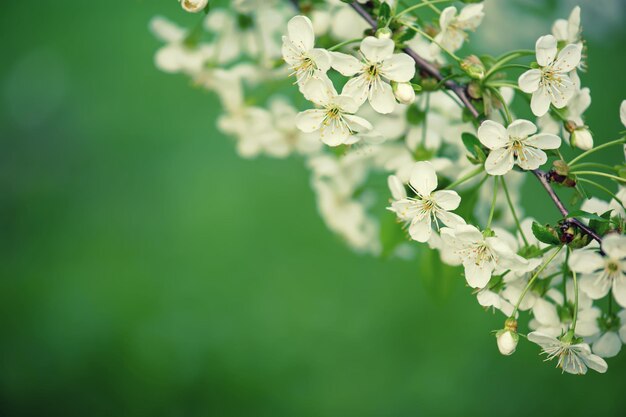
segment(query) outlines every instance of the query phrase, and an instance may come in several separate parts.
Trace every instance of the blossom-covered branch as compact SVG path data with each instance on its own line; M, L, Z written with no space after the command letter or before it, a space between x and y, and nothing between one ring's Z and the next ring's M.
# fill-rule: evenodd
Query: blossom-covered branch
M216 93L224 108L216 126L234 139L241 157L300 155L311 172L311 182L320 213L328 227L355 250L379 256L414 259L417 241L438 252L443 263L461 267L465 281L481 306L504 313L504 327L494 332L500 353L512 355L520 339L521 317L527 313L527 339L535 344L566 373L584 374L589 369L606 372L606 359L618 354L626 337L626 164L610 165L589 160L598 150L625 145L626 135L594 146L594 138L583 117L592 101L578 74L586 59L578 6L567 19L557 19L550 34L539 36L533 49L513 50L499 56L463 54L461 49L470 33L480 27L485 13L483 3L435 0L402 7L393 0L322 1L280 2L276 0L234 0L228 8L215 7L208 0L181 0L186 12L207 12L193 29L182 28L161 17L151 21L152 30L164 43L155 56L155 65L165 72L186 74L196 85ZM523 209L538 203L522 194L521 185L528 173L535 175L562 217L551 223L526 216ZM525 119L516 117L512 103L518 99L534 115ZM572 210L568 210L554 188L570 189ZM387 179L388 191L382 192L376 185L380 176ZM618 112L626 128L626 100ZM300 104L288 93L297 91Z

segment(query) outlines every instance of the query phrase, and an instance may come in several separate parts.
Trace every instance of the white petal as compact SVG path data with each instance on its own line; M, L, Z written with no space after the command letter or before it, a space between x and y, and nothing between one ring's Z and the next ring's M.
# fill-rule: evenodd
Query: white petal
M569 44L562 49L559 53L553 67L556 71L561 72L569 72L573 70L577 67L580 62L581 58L582 45L578 44Z
M526 146L517 152L516 158L516 162L519 167L525 170L533 170L538 168L547 162L547 155L543 150L528 146Z
M513 168L514 162L514 155L512 151L505 148L499 148L491 151L488 156L485 162L485 169L488 174L493 175L503 175L509 172Z
M618 304L626 309L626 278L623 274L614 279L613 286L613 295Z
M435 170L431 163L426 161L416 162L412 169L410 179L409 181L411 185L420 196L429 196L437 187L437 178Z
M541 346L542 348L558 346L561 345L559 341L553 337L551 337L540 332L532 332L527 335L528 340Z
M604 358L608 358L616 356L620 352L621 348L622 342L620 338L617 333L609 331L605 333L597 340L593 344L592 348L594 353L599 356Z
M308 17L304 16L294 16L288 23L288 32L289 38L294 45L303 51L307 51L313 48L314 44L314 35L312 23Z
M451 212L438 210L436 214L438 219L442 221L446 226L451 227L457 227L465 224L465 220L460 216Z
M455 210L460 205L461 199L457 192L450 190L441 190L433 192L432 196L435 201L437 205L445 210Z
M342 95L353 97L354 99L359 105L364 103L367 99L369 94L369 85L364 74L361 75L356 77L349 80L344 86L342 90Z
M407 198L406 191L404 185L398 177L394 175L390 175L388 178L388 186L391 192L392 196L394 200L401 200Z
M561 144L561 138L557 136L552 134L543 133L541 134L535 135L528 138L523 144L528 145L542 149L558 149Z
M570 269L578 273L590 274L604 267L604 259L599 253L588 250L578 250L573 252L572 256L570 256L568 263Z
M598 356L593 354L591 354L583 357L586 364L589 368L594 370L600 373L604 373L608 370L608 366L605 360Z
M579 284L581 291L585 292L589 297L595 300L603 297L607 295L611 287L611 283L609 279L604 279L598 280L597 275L583 275L579 280Z
M296 117L296 125L298 129L306 133L309 133L320 129L323 120L325 116L325 111L318 109L311 109L299 113Z
M370 122L363 118L358 116L345 114L344 118L348 123L348 125L352 131L359 133L370 132L373 128Z
M415 61L408 55L404 53L394 54L389 58L383 61L381 67L382 75L390 80L398 82L408 82L414 77L416 69L415 68Z
M394 51L395 45L393 40L386 38L377 38L372 36L368 36L361 42L360 49L366 59L372 63L379 63L391 57Z
M454 19L456 17L457 11L456 7L452 6L449 6L443 10L440 16L439 21L440 27L442 31L445 30Z
M620 120L622 124L626 127L626 100L624 100L621 102L620 109Z
M331 65L331 57L328 51L324 49L318 48L313 48L309 53L309 55L316 65L319 71L326 72L330 69Z
M389 84L385 82L381 82L377 88L371 88L369 92L369 100L370 104L375 111L382 114L387 114L391 113L395 109L396 103L392 88Z
M415 217L411 223L409 227L409 233L412 239L422 243L427 242L430 238L432 234L431 217L427 215L421 218Z
M621 235L617 234L610 234L603 239L602 246L602 250L611 258L617 260L626 257L626 236Z
M337 123L331 123L329 124L322 124L320 131L321 135L321 140L325 143L330 146L338 146L345 143L351 135L350 131L345 124Z
M464 265L464 269L467 282L472 288L484 288L488 283L491 278L491 274L493 270L493 265L489 262L483 262L479 264L475 262L471 261L467 261L463 263Z
M507 133L510 138L522 139L534 134L537 130L536 126L531 122L527 120L521 119L516 120L507 127Z
M538 90L532 93L531 104L531 110L535 116L541 116L545 115L548 111L551 103L551 97L548 90L545 86L540 86Z
M481 143L490 149L496 149L506 146L509 141L509 137L506 128L501 124L491 120L487 120L482 123L478 130L477 135Z
M537 40L535 48L536 50L536 56L537 62L540 66L544 67L548 65L555 59L557 52L557 41L555 37L551 35L546 35L541 37Z
M332 67L340 73L345 76L352 76L362 70L363 64L356 58L350 55L338 52L330 52L332 61Z
M518 80L518 84L521 90L526 93L532 93L536 91L539 87L539 83L542 75L540 69L532 69L525 72L520 76Z

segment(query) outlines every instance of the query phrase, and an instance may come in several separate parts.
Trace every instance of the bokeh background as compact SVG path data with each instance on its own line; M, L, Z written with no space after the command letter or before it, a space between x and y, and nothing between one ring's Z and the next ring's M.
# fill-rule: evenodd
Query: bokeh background
M427 251L412 261L380 260L354 254L327 230L318 216L306 169L299 158L242 160L235 153L232 142L214 129L218 106L216 97L191 87L186 79L157 72L151 59L158 44L148 31L148 20L159 13L182 23L191 22L174 0L128 1L1 2L0 16L0 416L342 416L550 415L624 416L626 412L626 353L610 360L607 375L565 376L538 357L539 348L523 342L513 357L500 357L490 331L501 326L502 316L481 310L457 270L438 267ZM626 95L624 80L625 5L623 1L581 1L589 48L589 73L582 77L595 101L587 116L599 143L612 138L620 128L617 106ZM573 1L488 1L482 35L473 38L472 46L485 52L532 46L537 36L548 33L552 19L569 14ZM529 212L547 221L557 214L551 206L534 205ZM614 150L601 156L618 161L622 153ZM534 183L525 190L536 205Z

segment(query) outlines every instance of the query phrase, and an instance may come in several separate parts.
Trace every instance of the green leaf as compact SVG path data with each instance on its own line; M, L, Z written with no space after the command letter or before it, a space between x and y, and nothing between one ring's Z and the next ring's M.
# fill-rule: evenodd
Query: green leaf
M568 217L574 217L590 219L595 220L599 222L604 222L608 223L609 219L604 218L593 213L586 212L582 210L576 210L569 212Z
M486 158L485 154L482 149L482 145L477 137L470 133L466 132L462 134L462 141L465 147L468 152L477 162L483 162Z
M390 17L391 13L391 9L388 3L385 2L380 5L378 12L378 26L379 28L384 27L386 27Z
M536 222L532 222L532 231L534 236L540 241L547 244L554 245L560 245L560 240L556 231L552 227L548 226L543 226Z

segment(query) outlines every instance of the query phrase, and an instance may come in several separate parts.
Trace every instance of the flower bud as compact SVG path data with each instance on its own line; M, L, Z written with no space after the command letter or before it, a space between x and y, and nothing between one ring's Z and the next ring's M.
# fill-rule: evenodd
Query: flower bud
M589 130L585 127L578 127L571 133L570 138L570 143L572 146L580 148L582 150L588 150L593 148L593 138Z
M393 33L389 28L385 27L378 29L375 34L377 38L384 39L389 39L392 37Z
M210 0L179 0L183 9L188 12L195 13L200 12L205 9L209 1Z
M502 329L496 334L497 340L497 345L499 350L502 355L510 355L515 352L519 337L517 333L509 330Z
M396 98L400 103L405 104L412 104L415 99L415 92L413 88L410 83L393 83L393 91Z
M497 343L498 348L501 354L506 355L510 355L514 353L519 339L519 335L517 333L517 322L515 318L509 317L505 322L504 328L500 330L496 333Z

